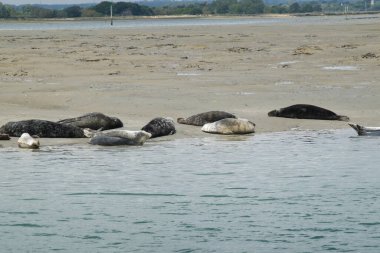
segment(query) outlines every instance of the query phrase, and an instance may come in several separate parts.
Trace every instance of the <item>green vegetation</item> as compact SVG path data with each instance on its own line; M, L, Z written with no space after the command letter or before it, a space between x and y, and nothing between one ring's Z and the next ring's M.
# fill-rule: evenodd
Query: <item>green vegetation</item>
M380 4L377 0L375 6L370 6L370 0L359 1L342 3L341 0L319 1L311 1L293 2L289 4L280 3L271 5L265 5L263 0L217 0L202 2L189 0L191 2L179 1L173 1L167 0L166 5L158 4L152 5L152 7L140 4L128 2L119 2L113 3L113 15L118 16L140 16L163 15L207 15L211 14L224 15L247 15L267 13L343 13L347 5L349 12L368 11L380 11ZM0 18L65 18L88 17L95 17L110 16L111 1L104 1L94 6L85 6L75 5L64 8L49 8L45 6L33 5L25 5L19 6L5 5L0 2ZM148 5L149 2L142 2Z
M9 6L3 5L0 1L0 18L9 18L11 16L11 12Z

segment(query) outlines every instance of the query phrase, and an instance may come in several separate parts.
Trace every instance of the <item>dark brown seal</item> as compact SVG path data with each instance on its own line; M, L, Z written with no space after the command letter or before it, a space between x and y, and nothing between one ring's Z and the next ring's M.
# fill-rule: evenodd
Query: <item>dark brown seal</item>
M24 133L28 133L32 136L35 135L44 138L85 138L84 131L80 128L75 126L62 124L54 122L43 120L31 119L33 120L26 120L14 122L9 122L4 125L0 127L0 134L8 134L9 136L20 137Z
M349 121L349 118L347 116L339 115L327 109L312 105L306 104L297 104L288 107L282 108L278 110L273 110L268 113L268 116L277 117L293 118L300 119L309 119L328 120L332 120Z

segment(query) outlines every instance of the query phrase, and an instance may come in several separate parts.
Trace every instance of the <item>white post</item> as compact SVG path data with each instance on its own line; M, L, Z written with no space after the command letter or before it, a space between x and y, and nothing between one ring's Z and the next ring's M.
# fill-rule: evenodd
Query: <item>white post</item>
M111 25L112 27L113 25L113 2L111 2L110 11Z

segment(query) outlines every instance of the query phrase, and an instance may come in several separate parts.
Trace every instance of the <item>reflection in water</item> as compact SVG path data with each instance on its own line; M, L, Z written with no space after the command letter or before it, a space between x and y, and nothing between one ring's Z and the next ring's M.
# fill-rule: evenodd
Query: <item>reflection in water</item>
M333 131L299 131L241 136L224 136L212 135L206 138L148 142L142 147L97 147L83 144L44 147L38 152L21 152L17 149L5 148L0 150L0 232L3 252L48 252L53 251L80 252L253 252L307 252L379 252L380 229L378 211L380 207L379 198L379 138L358 138L351 130Z

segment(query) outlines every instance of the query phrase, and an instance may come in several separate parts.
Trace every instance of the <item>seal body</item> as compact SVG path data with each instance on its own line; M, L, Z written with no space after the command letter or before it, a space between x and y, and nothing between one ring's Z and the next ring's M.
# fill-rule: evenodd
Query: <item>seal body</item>
M248 119L234 118L227 118L212 123L208 123L203 126L201 130L208 133L219 134L247 134L254 133L255 125L253 122L246 120Z
M20 148L37 149L39 148L40 144L38 138L34 138L28 133L23 133L19 139L18 140L18 145Z
M123 127L123 124L121 120L115 117L110 117L98 112L92 112L94 113L89 113L75 118L71 118L58 121L58 123L71 125L82 128L87 128L95 130L101 129L102 130L106 130L118 128Z
M153 119L147 124L141 130L145 131L151 134L151 138L154 138L162 136L171 135L176 133L174 122L171 118L166 118L158 117Z
M356 124L349 123L350 126L357 132L359 136L380 136L380 127L367 127Z
M43 120L31 119L33 120L28 120L13 122L9 122L4 125L0 127L0 134L7 134L11 136L20 137L24 133L28 133L31 135L36 135L42 138L44 137L49 138L82 138L86 137L84 134L83 129L75 126L62 124L54 122Z
M211 123L225 118L235 118L237 117L232 114L227 112L221 111L210 111L191 116L185 119L183 118L178 118L177 121L178 123L198 126L202 126L207 123Z
M91 138L89 143L95 145L107 146L128 145L142 145L146 142L145 141L151 137L151 134L147 132L143 131L116 130L107 130L109 131L104 131L96 133L96 134Z
M331 111L317 106L305 104L298 104L283 108L282 108L278 110L273 110L268 113L268 116L277 117L293 118L300 119L308 119L329 120L336 120L347 121L350 119L346 116L338 115L335 113Z

